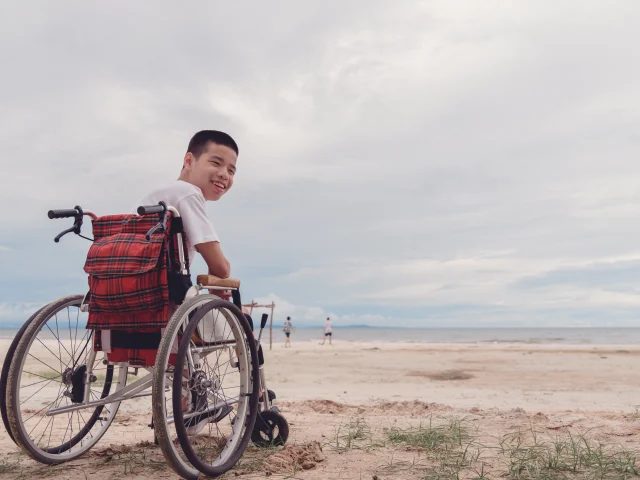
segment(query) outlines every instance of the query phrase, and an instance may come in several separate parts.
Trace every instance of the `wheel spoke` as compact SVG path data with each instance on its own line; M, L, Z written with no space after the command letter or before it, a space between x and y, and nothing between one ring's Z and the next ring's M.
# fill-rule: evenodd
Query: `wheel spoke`
M60 374L53 378L49 378L41 375L26 371L23 370L23 374L24 373L44 379L53 381L61 376ZM60 383L61 383L61 381L57 381Z
M46 409L58 400L58 398L56 398L56 399L37 412L35 413L30 417L25 420L23 420L23 423L27 423L30 419L44 411ZM32 429L30 433L30 435L37 426L45 417L46 416L42 416L41 418Z
M81 343L87 335L88 332L89 336L84 344L84 346L77 358L79 360L85 352L90 342L92 337L93 331L85 330L85 334L81 340ZM74 370L76 365L77 365L77 361L75 359L74 362L73 366ZM85 356L84 359L84 363L86 363L87 356ZM88 356L88 351L87 354Z
M70 317L69 310L68 308L66 309L68 320L68 327L70 343L73 355L72 358L76 357L75 356L75 347L72 338L72 333L71 322ZM75 366L75 361L74 363L74 368Z
M52 334L56 339L58 342L59 353L60 357L59 356L60 360L62 356L61 354L60 347L64 348L67 354L71 357L72 357L71 353L69 352L61 341L59 337L59 334L57 322L57 315L56 318L56 330L58 331L58 335L56 335L50 327L49 328L48 322L44 324L47 328Z
M40 445L40 443L46 434L47 430L48 429L50 424L52 424L54 417L51 417L48 422L43 431L42 435L41 435L36 443L36 445Z
M38 393L52 381L51 379L49 382L42 386L35 392L31 395L25 400L20 402L20 405L22 405Z
M51 382L56 380L54 379L49 379L45 377L42 377L45 379L26 385L22 386L22 388L25 388L42 383L43 382L47 381ZM59 383L61 383L60 381Z
M56 372L56 370L47 364L45 363L41 360L35 357L31 354L27 354L35 360L39 362L47 367L51 370L55 372Z
M76 343L77 341L78 327L78 323L80 311L79 307L77 310L76 317L75 337L75 339Z
M36 340L48 351L57 359L62 363L61 357L59 357L46 346L40 339L36 337Z

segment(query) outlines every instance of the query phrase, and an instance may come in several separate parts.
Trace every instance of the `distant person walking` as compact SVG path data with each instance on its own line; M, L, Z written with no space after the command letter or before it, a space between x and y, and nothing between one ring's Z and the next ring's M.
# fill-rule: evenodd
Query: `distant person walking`
M293 327L289 316L287 318L284 324L283 330L286 336L285 343L284 347L286 348L288 347L286 346L291 347L290 335L292 331Z
M329 317L328 316L324 324L324 336L321 345L324 345L325 341L328 336L329 339L329 344L332 345L332 325L331 321Z

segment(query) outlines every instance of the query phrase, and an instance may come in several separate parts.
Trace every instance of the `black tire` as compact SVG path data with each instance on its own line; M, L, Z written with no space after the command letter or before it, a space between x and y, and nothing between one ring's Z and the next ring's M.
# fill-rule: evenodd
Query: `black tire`
M223 300L214 299L198 309L187 326L180 342L175 363L175 371L180 372L184 370L185 361L191 345L191 338L200 320L209 312L214 309L225 309L231 312L239 322L245 335L245 341L249 351L249 359L251 366L250 378L252 383L252 392L249 396L247 417L244 422L245 429L230 456L224 463L214 466L204 462L196 452L187 434L181 402L181 395L176 393L182 391L182 377L174 374L172 399L176 433L183 451L187 458L196 469L210 477L217 477L225 473L237 463L249 443L255 425L258 408L259 388L260 384L258 356L255 339L245 315L234 305Z
M12 359L15 353L16 348L24 332L28 327L33 319L37 316L44 307L42 307L31 316L21 327L14 338L6 354L0 377L0 412L4 426L14 444L15 442L14 437L9 425L6 406L6 400L7 378Z
M284 416L274 411L266 411L258 414L251 438L254 444L259 447L282 446L286 444L289 434L289 426Z
M56 300L40 310L23 333L16 347L7 377L7 392L6 396L7 408L7 418L16 443L35 460L45 464L56 464L74 459L85 453L99 440L109 427L116 415L120 402L114 402L108 414L108 419L104 419L101 415L105 407L101 406L91 410L91 415L88 420L82 417L84 425L66 441L64 436L62 444L53 447L41 448L36 446L25 426L21 417L20 386L22 370L31 345L44 325L63 308L79 307L85 295L74 295ZM105 398L110 392L113 382L114 366L108 365L105 369L104 385L100 394L100 398ZM88 434L100 419L99 429L95 434L91 433L91 440L84 447L81 442ZM80 442L80 450L71 451ZM87 340L87 347L91 340L90 336Z

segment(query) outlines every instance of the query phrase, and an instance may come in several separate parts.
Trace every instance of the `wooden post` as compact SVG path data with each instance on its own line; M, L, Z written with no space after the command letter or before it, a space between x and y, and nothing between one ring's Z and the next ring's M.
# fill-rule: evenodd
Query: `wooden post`
M248 315L252 316L253 309L255 304L255 300L254 302L253 298L250 306L250 314Z
M271 305L270 304L271 309L270 326L270 350L272 350L272 327L273 319L274 307L275 305L273 301Z

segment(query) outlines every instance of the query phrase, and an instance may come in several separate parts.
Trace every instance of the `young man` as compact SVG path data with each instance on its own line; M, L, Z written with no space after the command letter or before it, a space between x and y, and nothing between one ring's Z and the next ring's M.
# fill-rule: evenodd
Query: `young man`
M228 278L231 272L229 262L224 255L220 245L220 240L212 223L206 214L205 201L218 201L233 186L238 154L238 146L231 136L223 132L211 130L204 130L195 134L189 143L183 162L183 166L178 179L163 187L153 191L139 201L138 205L153 205L163 201L168 205L176 208L181 216L186 239L186 247L189 263L193 263L196 252L202 255L207 265L209 274L222 278ZM203 420L195 426L188 426L187 431L190 435L197 433L208 423L219 421L233 411L232 407L226 406L215 411L213 415ZM186 409L191 400L199 411L207 406L207 397L192 400L187 389L183 399L183 405ZM227 293L219 295L228 298Z
M138 205L154 205L161 201L178 209L181 216L185 232L189 262L193 262L196 252L202 255L207 265L210 274L223 278L230 277L230 265L222 251L217 233L205 210L205 201L219 201L233 186L238 154L238 145L227 133L211 130L204 130L195 134L189 143L188 148L183 160L183 167L178 179L163 187L153 191L142 199Z
M329 344L332 345L332 325L331 321L329 317L327 317L327 318L324 325L324 336L321 345L324 345L325 341L326 338L329 337Z
M290 336L292 329L292 322L290 321L290 317L288 316L284 324L284 326L283 330L286 336L284 348L291 347Z

